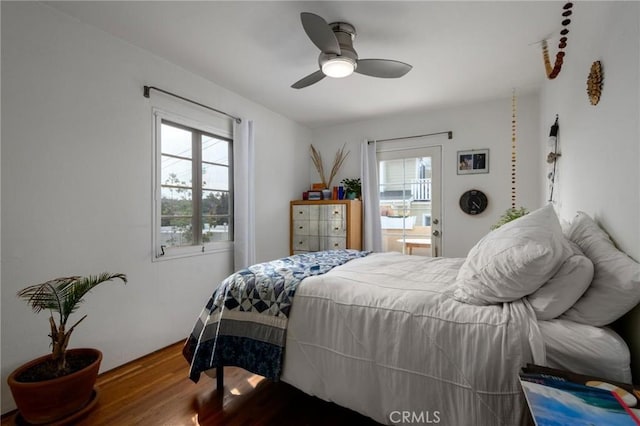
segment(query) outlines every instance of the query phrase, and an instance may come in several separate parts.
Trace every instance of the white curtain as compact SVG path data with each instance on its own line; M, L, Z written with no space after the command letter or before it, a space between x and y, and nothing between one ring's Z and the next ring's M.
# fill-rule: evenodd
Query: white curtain
M240 124L234 123L233 160L234 198L234 271L256 264L255 233L255 205L254 136L254 130L253 121L243 119Z
M370 143L365 139L361 146L361 172L363 207L364 222L363 225L363 243L364 249L378 252L382 251L381 225L379 199L378 164L376 153L376 141Z

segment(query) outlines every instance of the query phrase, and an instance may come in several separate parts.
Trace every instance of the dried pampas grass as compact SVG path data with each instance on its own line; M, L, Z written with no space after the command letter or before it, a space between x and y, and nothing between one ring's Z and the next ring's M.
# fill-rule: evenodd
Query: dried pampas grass
M328 180L325 178L325 174L322 159L320 152L316 150L314 146L311 143L310 147L311 153L311 157L313 161L315 167L321 179L322 183L325 188L330 189L333 180L337 174L344 161L347 157L351 151L345 151L345 145L337 151L334 160Z

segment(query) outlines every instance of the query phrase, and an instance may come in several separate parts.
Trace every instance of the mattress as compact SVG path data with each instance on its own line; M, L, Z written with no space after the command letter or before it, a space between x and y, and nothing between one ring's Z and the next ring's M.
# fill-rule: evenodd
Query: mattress
M383 424L390 424L406 413L424 420L438 418L440 424L460 426L469 425L515 425L525 423L527 410L517 377L521 367L530 362L544 364L544 346L533 311L525 299L502 305L476 306L460 303L450 297L457 272L465 259L429 258L391 253L375 253L363 258L353 260L323 275L305 278L297 289L289 321L282 380L308 393L357 411Z
M608 327L596 327L560 319L555 319L548 321L539 321L539 327L543 337L546 350L547 366L566 370L581 374L590 375L624 383L631 383L630 354L629 348L621 337Z

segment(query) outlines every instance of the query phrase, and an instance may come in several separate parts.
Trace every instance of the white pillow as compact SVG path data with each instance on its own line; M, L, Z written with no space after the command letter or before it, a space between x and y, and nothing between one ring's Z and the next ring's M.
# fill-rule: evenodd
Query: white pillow
M594 263L594 277L592 283L582 297L561 318L595 326L602 326L612 323L634 307L640 300L640 264L636 262L625 254L617 249L609 237L586 213L578 212L572 223L568 233L568 238L577 244L585 255Z
M592 280L594 272L593 262L583 254L575 243L570 242L573 253L561 266L557 273L541 287L527 297L534 310L539 320L549 320L559 316L573 306L576 301L582 296L589 286Z
M507 302L522 298L534 292L551 278L558 270L562 264L572 253L569 243L563 235L560 224L553 208L550 204L504 225L486 235L471 249L457 276L453 296L457 301L478 305Z

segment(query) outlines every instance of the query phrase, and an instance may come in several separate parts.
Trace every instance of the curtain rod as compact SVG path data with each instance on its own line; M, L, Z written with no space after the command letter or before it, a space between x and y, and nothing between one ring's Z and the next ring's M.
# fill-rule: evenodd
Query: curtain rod
M436 135L447 134L449 141L453 136L453 132L451 131L442 131L444 132L439 132L427 134L418 135L402 137L383 139L376 140L372 140L368 141L368 145L374 142L384 142L401 140L418 138L423 137L434 136Z
M241 118L236 117L227 113L214 108L181 96L164 90L153 86L144 86L144 91L143 96L150 99L150 92L152 89L188 102L210 110L228 117L234 119L237 124L241 124Z

